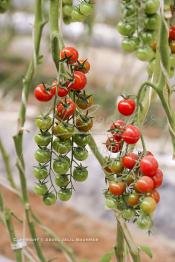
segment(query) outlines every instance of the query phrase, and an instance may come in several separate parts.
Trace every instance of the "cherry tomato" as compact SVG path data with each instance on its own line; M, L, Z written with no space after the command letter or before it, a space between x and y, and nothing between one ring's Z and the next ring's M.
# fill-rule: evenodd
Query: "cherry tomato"
M125 156L124 156L122 160L123 164L124 167L128 169L133 169L138 159L138 155L132 152L127 153Z
M35 88L34 93L36 99L42 102L50 101L51 100L53 96L52 93L49 88L47 88L44 84L40 84Z
M37 149L37 151L35 153L35 159L40 163L47 163L50 159L50 150L48 149Z
M72 193L71 189L62 189L58 192L58 196L61 201L67 201L71 198L72 194Z
M62 154L67 154L69 151L70 153L70 151L72 147L72 141L70 139L62 140L60 138L56 138L53 142L53 148L57 153Z
M69 64L73 64L78 60L78 56L79 56L78 52L75 48L71 47L65 47L60 53L60 57L61 59L65 59L68 63Z
M10 6L10 2L12 1L9 0L1 0L0 3L0 13L4 13L8 10Z
M117 182L119 183L114 182L110 182L109 187L109 192L110 192L114 195L119 196L123 194L126 188L126 184L123 182Z
M123 140L128 144L133 144L138 143L136 142L140 139L141 135L140 131L137 127L132 125L128 125L122 135Z
M35 119L35 125L44 132L47 130L49 130L52 125L52 118L49 116L41 116L43 115L39 116Z
M61 97L65 97L69 92L68 87L69 83L66 83L64 86L60 85L58 85L58 82L57 80L56 80L52 82L52 86L53 85L51 89L51 92L53 96L56 94L56 89L58 89L58 96ZM57 84L58 86L57 88Z
M111 124L110 131L113 136L114 140L119 141L117 142L121 141L122 137L122 134L126 127L126 125L125 121L121 120L119 120L115 121L112 125Z
M66 174L70 167L70 159L66 156L59 156L55 161L54 159L53 165L53 169L56 173L61 175L64 174L62 175Z
M126 199L126 201L127 205L132 206L132 207L138 204L139 200L140 197L138 193L132 193L128 195Z
M141 60L142 61L149 61L153 59L155 55L155 54L151 47L141 47L137 49L136 54L137 58Z
M90 70L90 62L89 64L88 60L80 59L77 61L76 67L75 65L75 70L78 71L80 71L84 73L85 74L87 74Z
M135 24L127 23L120 21L117 26L117 28L120 34L124 36L132 36L134 33L136 29L136 28Z
M82 109L85 110L92 106L92 105L94 102L93 96L92 95L82 94L80 95L79 95L77 100L76 101L77 106Z
M73 154L76 160L77 159L79 161L83 161L87 159L88 155L88 150L87 152L86 148L82 147L75 147L73 150Z
M138 43L137 39L133 37L131 38L125 37L122 42L122 47L124 51L129 52L134 52L137 48L138 47Z
M77 117L76 122L76 126L78 130L84 132L88 132L93 126L93 118L89 117L86 117L88 116L81 118L83 117L78 116L80 117Z
M74 8L72 11L71 16L73 22L83 22L84 21L86 17L82 14L80 13L78 9Z
M140 170L142 173L143 174L147 176L153 177L155 174L158 168L158 163L154 156L146 155L148 156L143 157L140 162Z
M147 16L145 20L144 21L144 26L146 30L156 30L158 28L159 24L159 22L160 18L158 14L155 14L151 16Z
M141 176L137 182L136 182L135 186L136 190L142 193L147 193L152 191L154 187L154 183L152 179L153 178L151 178L147 176L142 176L142 178Z
M169 30L169 39L170 41L175 40L175 26L171 26Z
M34 192L38 195L42 196L46 194L48 190L46 185L44 184L37 184L34 189Z
M129 208L126 208L128 209L124 209L122 212L122 215L123 219L128 220L132 219L135 215L135 213L133 209Z
M48 172L46 168L44 167L35 167L34 170L34 176L39 180L45 179L48 175Z
M118 111L122 114L126 116L128 116L132 115L136 107L135 101L132 99L125 99L121 100L118 104Z
M123 9L123 11L124 17L133 16L136 12L136 10L135 5L132 4L128 4L126 7L124 4Z
M71 5L64 5L62 11L63 9L63 15L69 17L73 9Z
M140 206L141 210L143 210L146 214L150 214L155 210L157 205L155 200L151 197L145 197L142 201Z
M147 230L151 228L152 223L151 219L149 215L144 214L144 215L139 216L139 218L137 220L137 224L140 229Z
M69 86L70 89L77 91L79 91L85 88L87 81L86 75L83 72L77 71L74 72L73 83L72 82Z
M123 165L121 160L112 160L109 166L110 170L111 168L112 173L117 174L121 173L123 170Z
M152 178L154 183L154 187L157 188L161 186L163 181L163 172L159 169L158 168L155 174Z
M69 184L69 180L67 175L57 175L55 178L55 184L60 187L65 187Z
M69 118L74 114L76 109L76 104L71 100L73 99L68 98L64 100L59 102L57 105L57 114L58 118L60 118L64 120Z
M80 3L79 9L80 7L80 12L85 16L89 16L93 14L93 6L90 4L86 3L82 3L81 5Z
M115 141L113 137L112 138L108 138L106 142L106 147L108 150L109 151L113 153L117 153L121 150L122 146L122 143L120 142Z
M75 168L73 172L73 176L74 180L81 182L85 181L86 180L88 176L88 172L86 167L79 166Z
M56 200L56 196L52 193L46 193L48 194L44 195L43 200L44 204L49 206L55 204Z
M114 200L112 199L105 199L105 206L108 208L112 209L116 209L116 204Z
M71 137L72 137L72 136L74 132L74 126L68 123L62 122L58 123L60 124L54 126L53 131L54 135L61 138L62 139L67 139Z
M144 43L151 45L155 40L155 33L151 31L145 31L141 33L141 37Z
M160 1L158 0L150 0L146 1L145 5L144 10L146 14L151 15L156 13L160 5Z
M175 52L175 41L171 41L170 44L170 48L172 53L174 54Z
M157 190L153 190L150 194L150 196L157 202L155 203L159 203L160 199L160 195L158 191Z
M52 136L51 135L48 131L47 133L39 134L35 135L34 139L37 145L42 146L48 146L48 145L51 141Z
M82 147L86 146L89 142L90 140L90 136L85 134L75 134L74 137L74 141L78 146Z

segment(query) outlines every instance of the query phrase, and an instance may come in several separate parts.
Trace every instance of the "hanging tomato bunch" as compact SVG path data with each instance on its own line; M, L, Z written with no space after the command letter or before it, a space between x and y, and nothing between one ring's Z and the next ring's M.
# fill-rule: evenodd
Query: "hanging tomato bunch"
M141 132L138 127L130 123L134 122L134 118L131 117L128 121L128 123L121 119L118 120L113 123L108 131L110 135L105 143L108 151L118 154L114 157L110 155L106 160L104 170L106 174L106 179L108 183L108 189L105 193L106 201L106 206L113 209L121 215L121 217L127 221L131 221L136 222L139 227L143 229L150 229L152 224L151 216L157 205L160 199L160 196L157 188L161 186L163 179L163 174L159 167L158 162L151 152L147 152L143 143L143 151L133 152L133 147L142 137ZM137 106L135 100L130 98L124 98L117 104L118 111L124 116L132 116L137 110Z
M52 116L48 113L37 117L35 123L39 130L39 133L35 135L35 141L38 147L35 153L35 158L39 164L34 167L34 175L38 181L34 190L38 195L43 196L43 200L46 205L50 205L55 203L57 198L63 201L66 201L70 199L74 188L73 181L84 182L88 176L88 168L81 163L88 158L88 153L86 146L89 140L89 136L88 131L93 127L93 118L89 116L88 111L93 103L93 97L85 91L87 80L86 74L90 71L90 65L87 60L79 59L79 53L74 47L65 47L60 53L60 61L59 61L61 69L60 78L53 81L51 85L47 85L43 83L38 85L34 90L34 94L37 100L41 102L46 102L52 100L54 97L54 106Z

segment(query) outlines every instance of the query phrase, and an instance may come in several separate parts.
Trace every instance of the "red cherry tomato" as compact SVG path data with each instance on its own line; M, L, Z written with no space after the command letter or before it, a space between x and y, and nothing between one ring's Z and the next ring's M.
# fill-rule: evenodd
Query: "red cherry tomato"
M126 125L125 121L122 120L118 120L116 121L111 125L110 130L110 131L113 136L114 140L119 141L122 139L122 134L126 127Z
M90 68L90 64L87 60L81 59L80 60L79 59L75 68L76 71L80 71L86 74L89 72Z
M140 139L141 135L140 131L137 127L132 125L128 125L122 135L122 139L128 144L133 144L138 143L136 142Z
M109 192L110 192L114 195L118 196L123 194L126 188L126 184L124 182L120 182L116 183L117 182L111 182L109 185Z
M108 138L106 142L106 147L108 150L109 151L113 153L116 153L120 151L122 147L122 146L121 142L118 142L116 141L112 138Z
M171 26L169 30L169 40L172 40L170 41L175 40L175 26Z
M79 91L83 89L86 85L87 81L86 75L82 72L78 71L75 71L74 74L74 80L72 84L70 84L69 88L75 90L75 91Z
M68 93L69 92L68 87L65 86L66 87L62 87L60 84L58 87L58 96L61 97L65 97ZM53 85L51 89L51 92L53 96L56 94L56 90L57 86L55 85L58 85L58 81L56 80L52 82L52 86ZM66 85L68 86L68 84Z
M132 115L136 107L135 101L132 99L125 99L121 100L118 104L118 111L123 115L128 116Z
M144 193L151 192L152 191L154 187L154 183L152 179L151 178L147 176L144 176L140 178L139 179L136 183L135 186L136 190L142 193Z
M73 115L76 109L76 104L72 101L73 100L69 98L64 100L63 100L58 103L57 108L57 116L62 119L64 119L64 120L69 118L69 117Z
M60 53L60 58L62 59L66 59L69 65L70 64L75 64L73 63L77 62L78 58L79 55L77 50L75 48L71 47L65 47Z
M147 156L154 156L152 152L148 151L146 153Z
M133 169L138 159L138 155L132 152L127 153L123 158L122 161L124 167L129 169Z
M34 93L34 94L37 100L44 102L51 100L53 95L52 94L50 91L49 87L47 91L47 87L43 84L40 84L35 88Z
M158 191L156 190L155 190L151 192L151 197L157 202L155 203L159 203L160 199L160 195Z
M150 155L146 155L148 156L143 157L140 162L140 170L142 173L143 174L147 176L153 177L155 174L158 168L158 163L156 159L152 156Z
M161 186L163 181L163 172L159 169L158 168L155 174L152 178L154 183L154 187L157 188Z

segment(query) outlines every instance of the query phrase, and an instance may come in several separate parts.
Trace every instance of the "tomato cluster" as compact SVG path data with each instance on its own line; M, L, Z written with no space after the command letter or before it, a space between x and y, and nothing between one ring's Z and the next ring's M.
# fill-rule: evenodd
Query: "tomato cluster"
M65 47L60 53L60 64L64 68L64 72L61 72L59 80L54 80L51 85L40 84L35 88L34 93L36 99L42 102L50 101L54 97L54 106L52 116L49 113L36 118L35 123L41 132L35 135L35 141L38 146L38 148L35 153L35 158L38 162L38 166L34 167L34 175L38 181L34 191L39 195L43 196L43 200L46 205L50 205L55 203L57 198L63 201L67 201L71 198L74 187L73 184L73 180L81 182L85 181L88 176L88 172L87 167L83 166L81 162L87 159L88 153L86 146L89 142L89 131L93 125L93 118L89 116L88 111L93 104L93 97L85 91L87 80L86 75L90 69L90 65L87 60L79 59L79 53L74 47ZM59 187L59 191L57 193L57 187Z
M93 11L93 6L92 1L81 1L81 3L79 5L75 6L73 6L73 1L71 0L63 0L63 18L65 23L68 24L71 22L83 22L87 20L91 15L92 17Z
M116 157L110 156L106 160L104 169L108 183L108 189L105 193L107 207L117 210L126 221L131 221L136 222L139 227L143 229L150 229L152 223L151 216L157 205L160 199L160 195L156 188L160 187L163 181L163 174L159 167L156 159L151 152L145 151L136 153L132 151L129 145L135 145L141 136L140 130L135 126L125 122L124 120L119 119L113 123L108 131L111 136L107 139L106 146L108 150L113 153L118 153ZM124 116L130 116L137 110L137 106L134 100L129 98L125 98L118 103L118 111Z
M156 40L160 18L158 13L160 2L159 0L145 0L140 2L136 0L122 0L122 11L123 17L121 21L119 22L117 27L120 34L124 37L122 43L122 48L127 52L134 52L139 59L143 61L148 61L152 60L155 56L155 54L153 46Z

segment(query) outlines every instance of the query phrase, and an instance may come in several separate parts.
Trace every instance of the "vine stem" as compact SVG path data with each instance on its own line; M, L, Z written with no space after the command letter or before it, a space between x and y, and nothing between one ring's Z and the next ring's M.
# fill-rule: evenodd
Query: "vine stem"
M124 246L125 242L123 230L119 222L117 220L117 231L116 242L116 246L114 247L116 259L117 259L117 262L124 262L125 255L124 252Z

